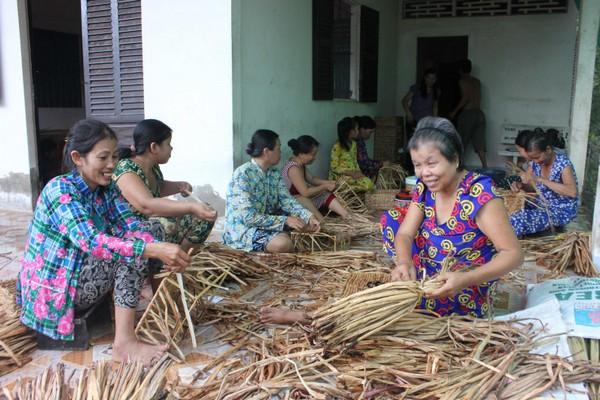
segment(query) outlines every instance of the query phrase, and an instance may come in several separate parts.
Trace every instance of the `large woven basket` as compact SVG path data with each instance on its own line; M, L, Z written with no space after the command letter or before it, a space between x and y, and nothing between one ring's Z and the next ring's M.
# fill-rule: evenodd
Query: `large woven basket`
M376 189L365 194L365 203L366 207L370 210L385 210L389 209L394 208L395 204L395 197L399 190L396 189Z

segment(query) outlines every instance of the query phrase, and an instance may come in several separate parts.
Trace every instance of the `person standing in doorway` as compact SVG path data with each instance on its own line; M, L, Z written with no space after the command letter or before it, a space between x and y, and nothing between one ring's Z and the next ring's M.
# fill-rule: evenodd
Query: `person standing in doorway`
M471 142L475 151L479 157L483 168L487 168L486 154L485 127L486 125L485 116L480 107L481 99L481 81L471 75L472 63L468 58L460 62L459 69L460 76L459 85L461 93L461 99L458 104L450 114L450 118L453 119L457 116L457 128L462 140L465 151Z

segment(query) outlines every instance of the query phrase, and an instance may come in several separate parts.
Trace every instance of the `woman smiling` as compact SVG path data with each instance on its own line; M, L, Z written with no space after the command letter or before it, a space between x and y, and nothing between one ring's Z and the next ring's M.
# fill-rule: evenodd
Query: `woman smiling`
M460 137L450 122L442 118L426 117L420 121L408 145L418 180L406 217L401 224L392 218L384 219L384 232L392 233L383 237L387 242L386 251L394 257L395 267L392 272L393 280L412 280L437 275L443 282L443 287L427 294L420 307L444 315L453 313L480 317L489 314L493 288L496 279L512 270L522 262L522 253L517 239L510 224L502 201L496 194L492 181L489 177L465 170L462 164L463 150ZM452 257L457 261L451 271L440 273L442 262L448 257Z

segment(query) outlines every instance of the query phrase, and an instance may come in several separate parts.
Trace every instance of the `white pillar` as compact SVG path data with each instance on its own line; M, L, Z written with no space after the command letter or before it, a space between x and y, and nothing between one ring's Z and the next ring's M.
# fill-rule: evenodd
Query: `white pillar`
M592 101L594 72L600 15L600 0L582 0L580 9L579 36L575 73L575 79L571 112L569 143L569 156L574 165L579 184L579 192L581 192L584 180Z
M596 189L593 220L592 229L592 236L591 247L593 260L596 267L596 269L600 271L600 165L598 166L599 171Z

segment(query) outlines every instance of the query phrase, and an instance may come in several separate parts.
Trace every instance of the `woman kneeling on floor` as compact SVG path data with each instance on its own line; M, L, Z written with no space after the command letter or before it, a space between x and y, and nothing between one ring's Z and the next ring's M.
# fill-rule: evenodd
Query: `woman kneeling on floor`
M348 217L349 213L336 198L332 191L335 190L336 182L331 180L326 180L313 176L306 170L306 166L311 164L316 158L319 147L319 142L311 136L307 135L303 135L296 139L293 139L288 142L288 146L292 149L293 155L284 165L282 172L282 176L290 192L304 207L310 211L320 220L324 217L319 210L325 209L333 211L343 218Z
M418 308L436 312L440 316L455 314L482 317L489 315L495 280L520 265L523 259L521 248L509 222L502 200L496 195L491 178L464 170L462 166L463 149L460 137L450 122L442 118L426 117L420 121L408 145L418 180L407 214L403 222L398 226L395 219L389 220L391 230L394 234L392 238L384 236L384 241L393 241L386 249L394 258L395 266L391 274L393 280L415 280L438 275L444 284L438 289L426 294ZM309 320L310 316L303 312L265 308L261 316L263 321L286 323ZM445 257L452 257L457 261L450 272L440 272Z
M309 230L318 230L320 225L316 217L299 203L289 192L282 180L281 173L275 166L279 163L281 156L280 142L277 133L261 128L254 133L245 151L253 158L235 170L226 194L226 223L223 238L225 244L231 247L248 251L264 251L272 253L293 252L293 244L286 230L303 230L308 223Z
M172 200L165 197L179 193L185 196L193 189L189 183L168 181L164 179L159 165L167 163L170 158L173 147L171 145L172 131L167 125L160 121L152 119L140 121L135 127L133 136L134 142L131 148L120 148L120 160L113 173L113 178L125 199L133 206L134 210L141 218L160 217L151 219L154 236L158 239L173 243L181 244L183 250L187 251L204 243L210 232L217 217L216 211L205 204L197 202Z
M34 212L17 285L17 300L22 305L21 322L38 332L57 340L74 340L74 310L85 310L101 300L104 295L114 289L115 319L115 335L113 347L113 359L117 361L135 360L148 364L166 351L167 345L151 345L137 341L134 329L135 312L142 283L149 272L147 258L159 258L167 270L184 271L191 259L177 244L156 242L146 224L132 213L129 206L110 179L118 158L116 135L107 125L94 120L83 120L74 125L67 138L64 151L65 166L72 168L71 172L53 179L43 188Z
M539 130L528 136L524 144L524 148L527 158L530 162L527 171L520 174L521 182L512 182L511 189L515 192L522 190L529 192L537 192L542 197L537 199L535 205L526 204L525 208L512 214L510 218L511 224L518 236L531 234L547 230L553 227L564 227L576 217L578 201L577 180L572 163L565 154L557 152L554 146L559 141L554 131L546 132Z

